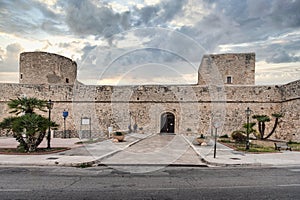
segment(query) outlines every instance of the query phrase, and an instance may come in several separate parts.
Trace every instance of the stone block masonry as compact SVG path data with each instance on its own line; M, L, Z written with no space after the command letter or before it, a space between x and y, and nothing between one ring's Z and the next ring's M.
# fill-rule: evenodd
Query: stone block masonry
M240 85L255 85L255 53L232 53L230 54L204 55L198 71L198 84L201 85L219 84Z
M227 86L223 87L225 99L222 103L212 98L209 89L205 86L192 86L188 85L176 86L122 86L118 87L106 86L97 86L77 85L73 86L47 85L7 84L1 84L0 92L5 95L0 96L1 120L5 117L9 116L6 104L10 98L15 98L21 95L31 96L46 100L51 98L54 103L54 107L52 111L52 119L57 122L60 126L59 130L63 131L63 120L62 113L65 109L69 111L69 116L66 121L68 130L84 130L81 126L81 117L90 117L93 136L106 134L108 126L113 126L115 130L127 130L130 123L133 125L135 123L146 132L160 132L161 126L161 117L162 113L169 112L173 113L175 117L175 133L179 134L186 133L189 128L191 133L198 134L202 133L206 135L210 133L213 107L223 106L224 115L222 119L224 123L222 130L222 134L229 134L234 130L240 129L242 124L246 122L245 109L249 106L254 112L254 114L269 114L283 112L285 115L273 137L297 140L299 140L299 106L299 96L287 100L283 94L286 94L285 90L292 90L300 82L296 82L292 84L281 86ZM273 121L267 126L271 128ZM194 95L186 95L192 93Z
M48 79L43 79L42 84L30 84L31 79L25 84L0 84L0 120L9 115L7 105L8 100L22 96L33 97L46 100L50 99L55 103L52 112L52 119L60 125L58 132L64 130L62 113L65 109L70 112L66 122L66 128L74 138L76 132L85 133L91 128L92 137L107 135L108 127L112 126L116 130L128 130L129 125L137 124L139 131L154 133L160 132L162 128L164 112L174 117L168 124L174 128L175 134L211 135L212 123L217 119L222 124L217 133L224 134L230 134L233 130L241 129L246 120L245 110L249 107L253 110L254 114L265 114L271 116L272 112L285 114L272 138L300 141L300 80L284 85L254 86L254 54L226 54L212 56L212 60L222 67L220 63L224 63L225 72L220 71L222 84L213 84L208 81L201 85L201 78L198 85L171 85L167 86L161 85L117 86L96 86L79 84L76 80L76 75L72 78L74 84L66 84L59 81L55 84L50 83ZM82 118L90 118L91 127L82 126ZM233 82L229 84L223 83L227 78L227 74L233 75ZM267 124L267 133L273 127L274 119ZM49 55L31 62L42 63ZM69 73L61 71L61 77L66 77ZM242 70L238 70L243 63ZM206 80L213 80L209 76ZM73 75L73 67L70 71ZM37 57L42 54L38 52ZM72 62L67 61L71 66ZM202 77L207 76L202 73Z
M25 84L56 84L73 85L76 80L77 72L77 63L68 58L64 57L60 55L43 52L25 52L20 54L20 67L19 82Z

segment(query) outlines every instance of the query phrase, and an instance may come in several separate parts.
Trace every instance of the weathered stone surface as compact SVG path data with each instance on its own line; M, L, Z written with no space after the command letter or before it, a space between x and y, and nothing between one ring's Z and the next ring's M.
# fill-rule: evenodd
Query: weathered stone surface
M24 52L20 54L20 73L19 82L26 84L66 84L73 85L76 80L77 72L77 66L76 62L75 62L70 59L60 55L44 52Z
M198 85L221 84L247 85L254 85L255 81L255 53L232 53L228 54L207 55L203 56L201 64L198 71ZM230 77L230 81L229 83L227 77Z
M260 86L250 85L254 83L254 55L250 54L247 62L246 54L229 55L238 61L221 61L221 58L227 58L227 55L218 56L214 54L214 58L219 63L229 63L233 65L225 65L224 69L233 67L235 72L241 65L235 66L235 62L245 63L247 69L242 74L251 73L244 76L230 72L230 74L241 78L241 83L235 77L232 84L186 85L166 86L160 85L120 86L103 86L83 85L76 82L72 85L56 84L0 84L0 120L10 115L6 104L11 99L22 96L33 97L54 101L54 107L52 111L52 119L60 124L59 131L63 131L64 127L62 113L65 109L70 112L66 122L66 130L77 130L79 133L90 132L92 137L106 135L110 126L117 130L128 130L129 125L137 124L139 132L160 132L162 114L167 112L172 113L175 117L174 129L176 134L198 134L210 135L215 121L220 121L219 134L229 134L233 131L241 128L246 121L245 109L249 107L253 110L253 114L265 114L271 116L272 113L283 113L284 117L282 118L273 138L300 141L300 80L284 85ZM82 118L91 118L90 125L82 125ZM266 133L272 129L274 118L267 125ZM33 62L40 62L42 58L37 56ZM72 137L77 134L72 132ZM256 121L250 118L252 122Z

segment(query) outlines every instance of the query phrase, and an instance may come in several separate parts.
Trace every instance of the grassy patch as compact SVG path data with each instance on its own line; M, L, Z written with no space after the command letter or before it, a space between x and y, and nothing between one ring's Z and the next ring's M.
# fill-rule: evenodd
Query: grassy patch
M274 148L266 146L252 145L251 143L250 148L247 152L254 152L259 153L259 152L263 153L270 152L277 152ZM237 146L236 149L240 151L245 151L245 145L241 146Z
M290 143L288 143L288 147L289 145L292 149L292 151L300 151L300 143L294 142Z
M277 152L274 147L268 146L259 145L255 144L250 144L250 149L246 151L248 152L257 153ZM245 151L246 145L245 143L241 143L235 142L231 140L227 139L220 139L219 142L224 144L225 145L238 151Z

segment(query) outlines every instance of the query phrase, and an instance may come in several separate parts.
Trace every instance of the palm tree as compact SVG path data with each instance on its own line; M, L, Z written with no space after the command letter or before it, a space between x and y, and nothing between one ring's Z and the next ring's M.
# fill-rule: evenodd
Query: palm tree
M21 113L26 113L21 116L9 117L4 119L0 124L0 128L5 129L8 131L12 131L14 136L19 143L18 149L28 152L32 152L37 150L37 148L42 141L46 134L46 130L50 127L57 127L58 125L54 122L49 120L49 119L35 113L34 112L35 108L42 111L45 111L46 101L41 100L34 98L29 98L23 97L25 98L20 98L12 100L8 104L9 108L14 109L9 113L16 113L17 116Z
M252 118L257 120L258 122L258 128L260 135L259 139L263 139L264 138L265 128L265 123L270 121L270 117L266 115L253 115Z
M283 116L283 114L279 113L275 113L271 115L276 118L275 119L274 125L272 131L264 138L267 139L275 132L275 128L276 129L279 122L279 118L282 118Z
M270 122L270 117L266 115L253 115L252 118L256 119L258 122L259 134L259 139L263 140L267 139L274 133L276 128L278 124L278 119L282 117L283 117L283 115L278 113L275 113L271 115L274 117L275 117L275 122L272 131L265 137L264 138L265 132L265 124L266 122Z
M36 99L38 98L31 98L23 97L21 98L13 99L12 98L8 104L9 108L14 110L10 111L10 113L16 113L16 115L18 115L22 113L29 114L34 113L35 108L36 109L46 112L45 107L46 109L47 103L47 101Z
M252 134L256 137L257 137L256 133L257 133L256 129L252 128L257 124L253 122L248 123L250 124L246 123L244 124L243 127L244 128L247 130L245 132L246 134L248 129L248 133L251 134Z

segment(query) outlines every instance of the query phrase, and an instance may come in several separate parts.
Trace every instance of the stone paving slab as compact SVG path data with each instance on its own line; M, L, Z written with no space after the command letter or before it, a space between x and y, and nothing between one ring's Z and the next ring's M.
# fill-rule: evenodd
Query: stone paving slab
M101 164L112 165L132 165L136 164L143 165L148 165L152 164L163 165L178 164L203 165L199 158L189 144L185 141L183 137L179 135L154 135L118 153L113 156L103 160L101 160Z
M166 167L170 165L181 166L204 166L199 157L181 135L164 135L156 134L141 141L132 146L129 147L124 150L117 153L110 157L100 160L100 164L108 166L120 171L123 171L133 173L142 173L154 171Z
M189 147L184 154L180 157L174 162L170 165L181 166L205 166L205 163L202 162L200 158L196 153L192 147Z

